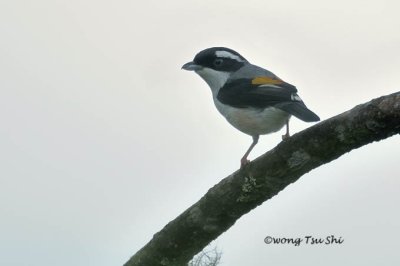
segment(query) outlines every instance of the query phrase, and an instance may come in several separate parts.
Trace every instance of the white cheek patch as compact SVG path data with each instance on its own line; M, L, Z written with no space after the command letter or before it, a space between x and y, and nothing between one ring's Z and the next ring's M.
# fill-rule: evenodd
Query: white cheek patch
M202 77L207 83L210 87L212 89L213 93L217 93L217 92L226 82L229 78L231 73L227 72L217 71L206 67L202 69L195 72Z
M245 61L238 56L231 53L227 51L216 51L215 54L217 57L228 58L233 59L239 62L243 62Z

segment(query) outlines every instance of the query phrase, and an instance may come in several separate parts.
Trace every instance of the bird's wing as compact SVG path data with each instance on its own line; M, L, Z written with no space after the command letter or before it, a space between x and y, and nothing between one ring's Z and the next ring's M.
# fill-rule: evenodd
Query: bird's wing
M260 108L275 107L285 111L295 116L304 121L318 121L319 117L307 108L301 99L297 94L297 90L295 86L285 82L276 77L260 76L252 78L242 78L227 82L220 90L217 96L217 99L224 104L239 108Z

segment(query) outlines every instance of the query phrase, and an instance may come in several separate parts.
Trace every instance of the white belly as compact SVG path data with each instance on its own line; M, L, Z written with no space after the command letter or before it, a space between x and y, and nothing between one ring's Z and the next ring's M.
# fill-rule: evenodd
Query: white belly
M226 82L230 78L230 73L226 72L216 71L208 68L204 68L201 70L196 71L207 83L211 89L213 96L214 103L220 113L226 118L229 123L242 132L253 136L271 133L280 130L286 123L290 116L289 114L279 109L271 107L264 109L240 108L231 107L231 106L220 103L217 99L217 97L219 90Z
M257 135L261 135L270 133L275 132L281 129L286 123L290 116L287 112L281 110L273 107L265 108L267 109L243 108L237 108L226 105L221 103L215 100L214 102L219 112L226 118L228 122L236 128L244 133L248 134L252 136Z

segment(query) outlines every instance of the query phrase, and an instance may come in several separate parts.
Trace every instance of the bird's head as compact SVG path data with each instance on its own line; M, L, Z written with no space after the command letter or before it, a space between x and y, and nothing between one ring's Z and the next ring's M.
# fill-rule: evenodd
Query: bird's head
M204 50L200 52L195 56L194 60L183 65L182 69L190 71L194 71L204 79L211 88L212 90L216 90L222 87L231 75L248 63L248 62L245 58L235 51L231 49L223 47L213 47Z

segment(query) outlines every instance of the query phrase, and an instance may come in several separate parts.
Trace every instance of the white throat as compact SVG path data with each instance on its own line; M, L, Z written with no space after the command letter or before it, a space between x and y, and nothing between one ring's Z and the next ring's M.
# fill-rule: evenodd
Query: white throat
M218 93L220 88L225 85L226 82L229 78L231 74L230 72L217 71L210 68L204 68L200 70L197 70L196 73L208 84L212 91L214 98Z

